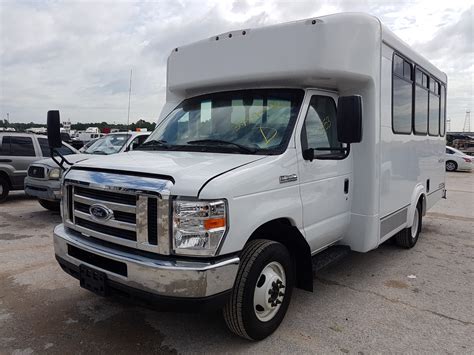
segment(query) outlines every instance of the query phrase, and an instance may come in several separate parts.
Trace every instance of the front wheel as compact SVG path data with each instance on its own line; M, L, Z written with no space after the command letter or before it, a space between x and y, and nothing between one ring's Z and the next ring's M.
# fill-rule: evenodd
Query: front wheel
M41 206L51 211L55 211L56 212L60 210L60 202L58 201L52 201L40 199L38 201Z
M224 318L230 330L241 337L253 340L262 340L274 332L283 320L289 305L294 283L294 271L291 257L286 247L280 243L263 239L257 239L248 243L242 253L240 266L230 298L224 309Z

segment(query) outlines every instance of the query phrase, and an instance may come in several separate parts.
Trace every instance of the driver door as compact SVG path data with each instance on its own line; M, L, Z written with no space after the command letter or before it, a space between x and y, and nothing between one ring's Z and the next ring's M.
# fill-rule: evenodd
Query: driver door
M337 139L336 113L337 107L337 94L327 91L309 90L306 94L303 106L304 120L300 120L296 138L301 198L303 207L303 222L305 234L308 242L313 253L341 239L348 227L350 220L350 216L352 193L352 156L340 151L316 150L318 148L341 148L342 144ZM312 161L303 157L303 152L309 148L315 149L315 156Z

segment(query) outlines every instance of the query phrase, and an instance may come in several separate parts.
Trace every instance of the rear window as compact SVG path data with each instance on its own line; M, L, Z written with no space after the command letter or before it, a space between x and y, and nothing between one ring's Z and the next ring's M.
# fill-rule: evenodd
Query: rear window
M32 139L31 137L11 136L4 136L2 140L1 151L0 149L0 154L4 155L15 156L35 156L35 152Z

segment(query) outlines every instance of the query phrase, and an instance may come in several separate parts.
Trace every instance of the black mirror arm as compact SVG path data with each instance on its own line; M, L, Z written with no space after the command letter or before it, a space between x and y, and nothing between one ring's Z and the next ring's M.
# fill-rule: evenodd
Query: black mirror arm
M67 169L64 167L64 163L66 163L71 166L74 165L66 159L56 148L50 148L51 153L51 157L56 164L64 171ZM56 153L61 159L62 160L58 161L54 153Z
M347 143L347 146L343 148L315 148L315 150L320 151L337 151L344 152L344 155L324 155L316 156L315 159L322 160L342 160L348 157L350 153L350 145L351 144Z

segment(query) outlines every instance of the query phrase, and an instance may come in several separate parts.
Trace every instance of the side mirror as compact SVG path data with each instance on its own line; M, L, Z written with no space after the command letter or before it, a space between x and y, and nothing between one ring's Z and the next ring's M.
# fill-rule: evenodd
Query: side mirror
M48 111L47 116L47 130L49 147L52 149L55 148L60 148L62 145L60 130L60 116L59 111L55 110L51 111Z
M348 144L361 142L362 138L362 98L358 95L349 96L339 97L337 111L337 134L339 142Z

